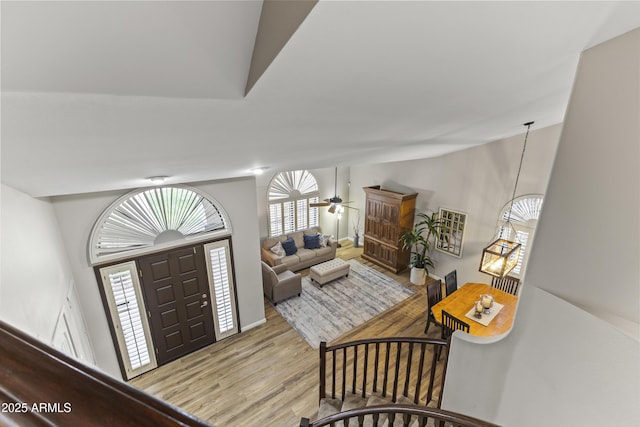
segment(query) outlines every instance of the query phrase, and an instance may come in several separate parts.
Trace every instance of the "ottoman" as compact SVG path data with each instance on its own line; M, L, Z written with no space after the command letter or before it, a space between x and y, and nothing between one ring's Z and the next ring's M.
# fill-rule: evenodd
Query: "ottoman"
M350 268L349 264L339 258L336 258L331 260L321 263L311 267L309 276L311 280L317 282L321 287L328 282L344 276L348 276Z

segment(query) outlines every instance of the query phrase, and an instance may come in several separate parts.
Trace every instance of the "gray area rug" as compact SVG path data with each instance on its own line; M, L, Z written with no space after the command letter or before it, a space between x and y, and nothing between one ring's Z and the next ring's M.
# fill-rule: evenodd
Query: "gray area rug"
M309 344L313 348L318 348L321 341L330 342L380 313L392 307L415 293L415 291L364 265L355 260L348 260L350 267L349 276L329 282L321 288L307 276L302 278L302 293L300 297L294 297L277 304L275 308L282 316Z

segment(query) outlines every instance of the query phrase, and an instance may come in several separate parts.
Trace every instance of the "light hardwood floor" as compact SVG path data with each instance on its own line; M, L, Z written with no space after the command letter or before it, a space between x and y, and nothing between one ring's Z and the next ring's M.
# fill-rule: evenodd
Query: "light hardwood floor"
M131 385L160 398L218 427L289 427L298 426L301 417L316 418L318 407L318 351L311 348L275 310L271 304L265 301L266 323L257 327L214 344L161 367L132 380ZM338 256L344 259L356 258L360 262L386 274L401 283L417 291L415 295L351 331L330 344L362 338L403 336L424 337L426 302L424 285L419 287L410 284L407 271L397 276L360 258L362 250L347 243L338 250ZM439 328L430 328L429 337L438 338ZM308 274L308 268L300 273Z

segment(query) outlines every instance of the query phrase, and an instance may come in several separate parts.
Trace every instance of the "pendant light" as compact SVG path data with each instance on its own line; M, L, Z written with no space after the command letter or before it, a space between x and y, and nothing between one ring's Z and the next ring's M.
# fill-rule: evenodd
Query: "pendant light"
M529 131L531 126L534 122L532 121L524 124L527 128L519 166L506 222L500 228L498 238L483 249L479 271L495 277L504 277L517 265L519 258L521 247L521 243L517 241L517 234L511 222L511 215L519 178L522 166ZM515 240L509 240L512 235ZM509 230L507 234L505 230Z

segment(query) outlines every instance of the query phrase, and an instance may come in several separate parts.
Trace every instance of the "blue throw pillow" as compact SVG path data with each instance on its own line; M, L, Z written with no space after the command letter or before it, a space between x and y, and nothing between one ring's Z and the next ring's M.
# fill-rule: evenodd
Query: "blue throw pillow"
M286 255L289 256L294 254L297 252L297 248L294 240L291 237L281 243Z
M305 235L303 236L304 240L304 248L307 249L317 249L321 248L320 241L320 236L321 235L318 234L314 235Z

